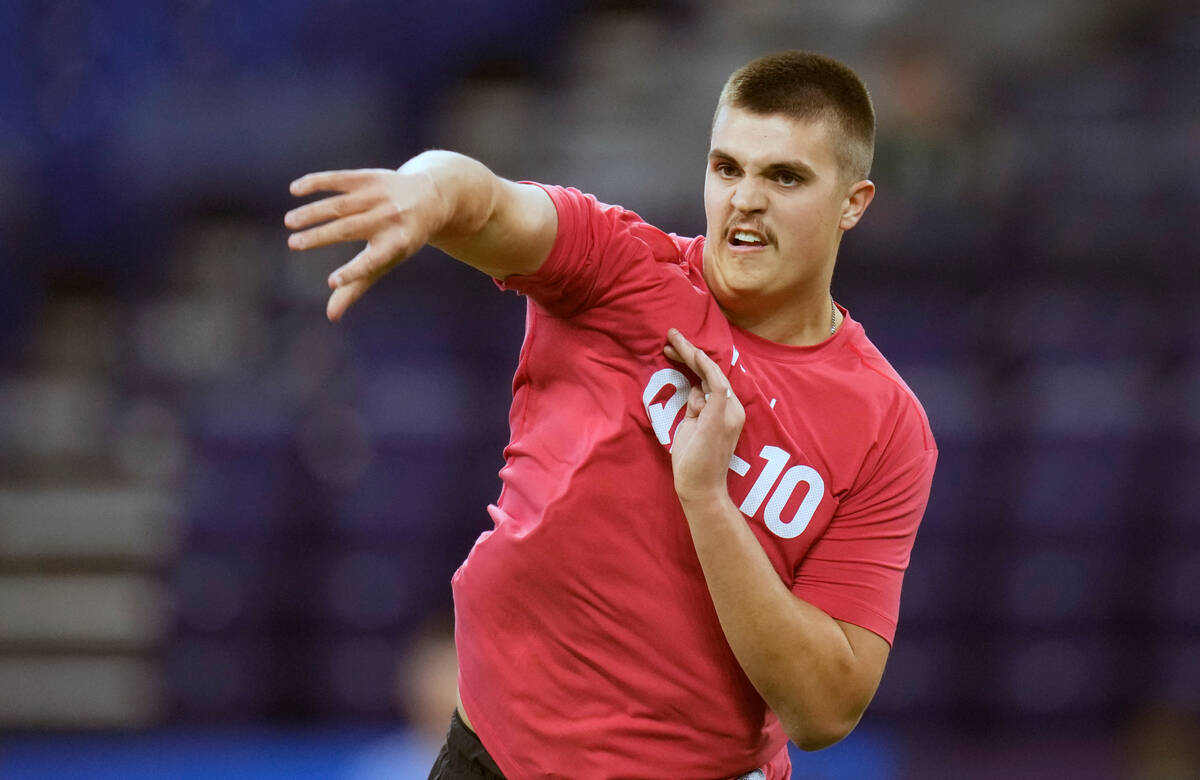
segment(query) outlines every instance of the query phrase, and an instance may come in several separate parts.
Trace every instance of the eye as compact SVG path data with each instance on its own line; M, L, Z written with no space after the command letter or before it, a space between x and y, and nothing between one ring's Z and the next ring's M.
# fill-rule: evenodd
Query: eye
M735 177L738 173L738 169L733 164L726 162L715 162L713 166L714 171L720 176L726 178Z
M780 171L776 173L775 178L776 182L785 187L793 187L802 183L802 179L793 173L788 171Z

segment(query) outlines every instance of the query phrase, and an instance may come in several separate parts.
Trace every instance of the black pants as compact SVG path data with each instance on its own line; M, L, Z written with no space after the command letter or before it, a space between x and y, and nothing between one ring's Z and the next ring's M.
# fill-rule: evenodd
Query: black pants
M504 780L504 776L477 736L467 728L456 711L452 713L446 742L439 753L430 772L428 780Z
M446 742L439 753L431 770L428 780L505 780L504 776L477 736L464 725L456 711L451 714L451 722ZM760 780L764 776L762 770L753 770L733 780Z

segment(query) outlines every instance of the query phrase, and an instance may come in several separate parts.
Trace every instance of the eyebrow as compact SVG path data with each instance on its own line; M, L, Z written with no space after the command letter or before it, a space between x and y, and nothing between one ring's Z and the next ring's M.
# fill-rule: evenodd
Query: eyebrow
M798 160L775 162L767 166L763 171L767 176L783 171L792 173L802 178L816 178L816 172L807 164ZM712 149L707 156L710 161L719 159L738 164L736 158L732 155L719 149Z

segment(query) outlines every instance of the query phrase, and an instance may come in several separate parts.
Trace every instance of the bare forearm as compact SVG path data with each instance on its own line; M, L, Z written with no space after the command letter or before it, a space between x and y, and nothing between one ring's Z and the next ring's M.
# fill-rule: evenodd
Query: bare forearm
M683 501L695 547L724 632L739 663L766 702L779 717L790 738L805 749L820 748L837 741L855 726L874 690L874 685L865 685L856 670L854 649L839 624L823 611L797 598L785 587L739 510L725 495L704 500Z

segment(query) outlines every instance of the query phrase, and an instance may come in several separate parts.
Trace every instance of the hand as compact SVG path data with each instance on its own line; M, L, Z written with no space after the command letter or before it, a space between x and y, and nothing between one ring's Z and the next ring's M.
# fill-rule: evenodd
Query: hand
M676 491L682 501L728 499L727 478L729 463L745 420L745 412L728 379L717 364L702 351L693 346L680 332L672 328L668 333L668 342L663 353L671 360L684 364L701 378L701 385L691 387L684 418L677 427L671 447L672 466Z
M329 276L328 283L332 291L327 307L327 316L332 321L339 320L351 304L358 300L372 284L427 243L441 221L437 190L429 176L421 173L412 174L384 169L363 169L310 173L291 183L290 190L294 196L303 196L325 191L338 193L293 209L285 217L285 225L294 231L287 241L292 250L305 250L348 241L367 241L366 247Z

